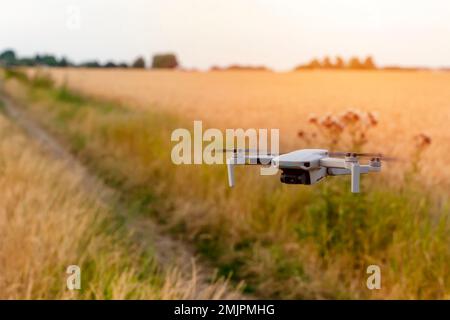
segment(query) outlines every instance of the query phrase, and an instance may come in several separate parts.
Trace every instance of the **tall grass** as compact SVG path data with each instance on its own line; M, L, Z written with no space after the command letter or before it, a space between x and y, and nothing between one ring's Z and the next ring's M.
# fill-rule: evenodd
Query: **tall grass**
M350 194L347 178L335 178L314 187L281 185L274 177L259 177L257 170L237 169L238 184L235 189L227 189L225 168L206 166L174 166L170 160L170 131L178 127L189 127L183 121L159 112L132 109L83 97L71 101L59 98L60 88L42 89L29 82L9 82L6 88L8 92L23 103L33 115L70 145L75 153L96 171L108 183L122 192L124 201L136 208L136 212L150 215L166 225L167 229L195 243L199 251L214 262L221 272L237 280L246 280L246 290L262 297L293 298L448 298L450 285L450 253L449 208L446 202L433 201L431 192L410 182L392 187L382 176L363 181L364 193L357 195ZM366 288L366 267L372 264L380 265L382 273L382 290L371 291Z
M153 249L133 242L133 236L114 212L114 205L99 200L105 191L101 185L87 190L82 179L83 173L60 159L56 159L42 151L39 145L29 139L0 113L0 220L0 299L166 299L227 298L225 283L219 282L208 285L199 285L195 269L190 277L183 275L175 268L161 269L155 262ZM66 286L66 267L76 264L81 267L81 290L69 291Z

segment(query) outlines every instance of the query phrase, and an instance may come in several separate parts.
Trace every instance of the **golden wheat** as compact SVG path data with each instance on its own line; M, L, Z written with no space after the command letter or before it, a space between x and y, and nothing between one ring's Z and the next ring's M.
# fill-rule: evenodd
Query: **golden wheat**
M55 69L48 70L59 84L65 83L71 87L85 93L103 98L111 99L140 107L161 108L180 114L188 120L202 120L212 127L227 128L251 127L262 128L280 128L283 148L304 146L297 136L299 130L309 131L308 118L309 114L324 115L330 112L335 114L352 108L376 113L380 124L371 134L365 149L408 158L414 146L414 136L424 133L430 136L433 142L426 155L423 168L432 184L450 181L450 151L448 144L450 136L450 72L422 72L378 71L374 72L314 71L283 73L259 72L185 72L117 70ZM34 68L27 71L33 74Z

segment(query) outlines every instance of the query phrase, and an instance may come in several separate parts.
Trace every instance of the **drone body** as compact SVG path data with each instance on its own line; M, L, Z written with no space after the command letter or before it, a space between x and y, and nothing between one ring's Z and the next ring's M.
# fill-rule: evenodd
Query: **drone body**
M371 172L379 172L381 169L381 164L380 155L376 155L366 164L360 164L358 154L354 153L333 153L323 149L304 149L278 155L246 154L245 151L234 150L232 157L227 160L228 174L228 178L230 187L234 186L234 165L264 165L273 167L281 170L280 182L287 184L299 184L310 185L318 182L327 176L347 175L351 175L351 190L354 194L359 192L360 174L365 174Z

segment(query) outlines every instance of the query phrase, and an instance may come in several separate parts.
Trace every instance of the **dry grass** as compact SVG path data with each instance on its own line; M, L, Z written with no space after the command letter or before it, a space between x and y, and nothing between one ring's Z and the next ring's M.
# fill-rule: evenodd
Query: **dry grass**
M43 152L35 142L30 140L0 113L0 208L0 299L123 299L131 298L150 299L190 299L223 298L230 297L226 284L219 281L208 286L201 286L197 280L197 272L194 268L190 277L182 276L174 267L162 272L154 263L152 250L132 243L132 237L124 227L115 222L113 209L99 201L100 194L104 191L100 187L92 194L83 187L82 173L68 166L63 160L55 159ZM82 274L82 291L69 291L66 287L66 267L72 264L80 265Z
M201 73L154 71L63 69L48 70L59 84L64 83L81 92L146 108L158 108L176 113L188 120L204 120L209 127L230 128L248 127L265 128L280 128L282 143L285 148L303 146L297 137L297 130L308 130L307 119L311 113L323 115L329 112L336 113L352 108L377 113L380 123L379 127L371 138L365 149L400 156L408 156L414 144L413 137L422 132L428 134L434 140L424 162L424 171L430 185L450 182L450 150L447 145L450 140L450 128L448 124L450 117L450 72L404 72L382 71L377 72L311 71L286 73L256 72L219 72Z

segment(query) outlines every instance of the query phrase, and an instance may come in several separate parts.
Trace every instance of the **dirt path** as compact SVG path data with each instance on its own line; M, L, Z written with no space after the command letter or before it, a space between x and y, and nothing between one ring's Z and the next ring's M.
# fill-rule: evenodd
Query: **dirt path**
M117 192L104 184L94 175L57 140L48 133L21 108L11 99L1 92L0 99L4 103L3 107L6 115L24 130L26 134L39 143L46 152L66 163L68 169L78 172L83 186L89 193L98 195L98 199L107 207L113 207L115 212L125 218L127 228L133 233L133 238L141 246L154 248L157 263L168 272L175 270L187 285L192 287L195 297L202 299L218 298L225 299L241 299L248 298L235 289L225 281L221 280L215 285L211 286L211 279L215 278L215 269L197 256L192 246L165 233L160 226L149 218L139 217L130 217L118 201L118 196Z

